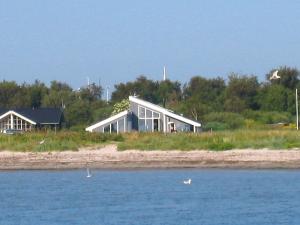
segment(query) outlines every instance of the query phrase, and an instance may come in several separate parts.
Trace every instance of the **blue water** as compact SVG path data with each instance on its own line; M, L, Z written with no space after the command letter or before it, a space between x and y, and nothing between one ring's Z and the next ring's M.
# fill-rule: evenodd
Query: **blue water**
M19 225L62 224L84 224L89 225L98 224L109 225L113 224L124 225L166 225L170 224L183 225L220 225L224 224L233 225L269 225L283 224L287 225L300 224L300 170L151 170L113 171L93 170L91 178L86 178L86 171L82 170L72 171L22 171L0 172L0 225L13 224ZM185 185L181 182L188 177L192 179L192 185Z

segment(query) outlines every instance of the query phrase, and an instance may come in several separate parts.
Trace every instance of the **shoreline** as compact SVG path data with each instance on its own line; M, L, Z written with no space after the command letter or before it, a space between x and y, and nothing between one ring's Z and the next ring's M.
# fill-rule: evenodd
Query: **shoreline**
M191 151L182 151L172 150L168 151L160 150L147 151L135 150L117 151L116 145L108 145L101 148L95 149L90 148L80 149L79 151L45 152L41 153L27 152L0 151L0 170L11 170L60 169L80 169L88 167L95 169L114 169L173 168L224 168L255 169L274 169L278 168L285 169L300 169L300 149L288 150L273 150L263 149L257 150L251 149L220 151L197 150Z

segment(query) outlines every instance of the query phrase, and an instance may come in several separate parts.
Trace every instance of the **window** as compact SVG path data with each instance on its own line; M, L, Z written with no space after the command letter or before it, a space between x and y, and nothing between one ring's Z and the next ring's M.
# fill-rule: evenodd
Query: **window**
M153 126L154 131L159 131L159 123L158 119L154 119L153 122L154 123Z
M145 118L145 108L141 107L139 107L139 118Z
M147 109L146 112L146 118L152 118L152 111L151 111Z
M111 133L116 132L118 133L122 132L126 132L126 117L122 117L117 120L115 120L106 125L103 129L103 132L107 132Z
M114 133L112 132L117 132L117 122L115 122L111 124L111 132Z
M125 132L125 129L124 118L122 118L118 120L118 132Z
M154 118L158 119L159 117L159 113L153 112L153 118Z
M151 119L146 119L146 131L150 131L151 132L153 128L152 129L153 120Z
M110 123L109 125L104 127L104 132L106 132L110 133Z
M138 130L141 131L146 131L145 120L146 119L139 119L138 122Z
M155 131L159 131L160 128L159 123L160 125L159 117L160 119L160 114L157 112L147 108L140 106L138 106L138 130L141 131L145 131L150 132Z

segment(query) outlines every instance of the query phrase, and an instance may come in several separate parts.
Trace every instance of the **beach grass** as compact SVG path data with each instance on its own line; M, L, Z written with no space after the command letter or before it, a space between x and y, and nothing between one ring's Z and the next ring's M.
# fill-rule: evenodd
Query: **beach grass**
M36 152L53 151L78 150L79 148L86 147L100 146L107 143L111 143L124 140L122 136L117 134L104 134L83 132L61 131L56 133L52 132L34 132L19 134L10 135L0 134L0 150L21 151L29 151Z
M35 132L11 135L0 134L0 150L38 152L76 150L87 147L96 148L100 147L106 144L116 144L119 151L131 149L142 150L180 150L184 151L193 150L206 150L221 151L233 149L291 149L300 148L300 134L298 131L289 129L268 129L264 130L244 129L240 130L211 132L193 133L174 133L170 134L156 133L140 133L136 132L121 134L94 133L69 131L60 131L56 133L52 132Z
M286 130L282 129L276 130L271 129L263 130L251 130L243 129L245 130L224 131L209 133L211 132L205 132L196 134L192 133L160 134L162 133L144 133L124 134L124 142L118 143L118 150L136 149L143 150L209 150L220 151L234 149L245 149L249 148L254 149L260 149L264 148L271 149L287 149L300 148L300 134L295 130Z

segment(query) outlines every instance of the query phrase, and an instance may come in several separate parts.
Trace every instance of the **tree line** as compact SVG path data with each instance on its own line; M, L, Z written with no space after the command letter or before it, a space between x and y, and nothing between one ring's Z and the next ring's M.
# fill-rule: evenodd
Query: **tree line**
M87 125L110 116L114 109L114 105L131 95L139 96L140 98L173 110L177 113L198 121L202 122L206 129L218 129L237 128L243 126L250 126L260 124L268 124L281 122L288 123L292 122L296 113L295 96L295 89L300 87L299 76L299 72L297 68L292 68L286 66L278 68L280 79L272 80L269 79L275 70L272 70L267 73L264 81L259 82L257 76L253 75L245 75L234 73L230 74L226 80L222 77L208 78L204 76L194 76L187 83L182 84L178 81L165 80L163 81L157 81L149 79L145 76L139 76L136 80L123 83L116 84L114 90L111 95L111 99L108 103L101 98L103 94L103 87L94 83L83 87L77 90L73 90L68 84L57 81L52 81L49 87L40 81L36 81L32 84L23 83L19 84L13 81L4 81L0 82L0 108L20 108L29 107L33 108L46 107L61 107L64 111L65 120L67 128L81 128Z

